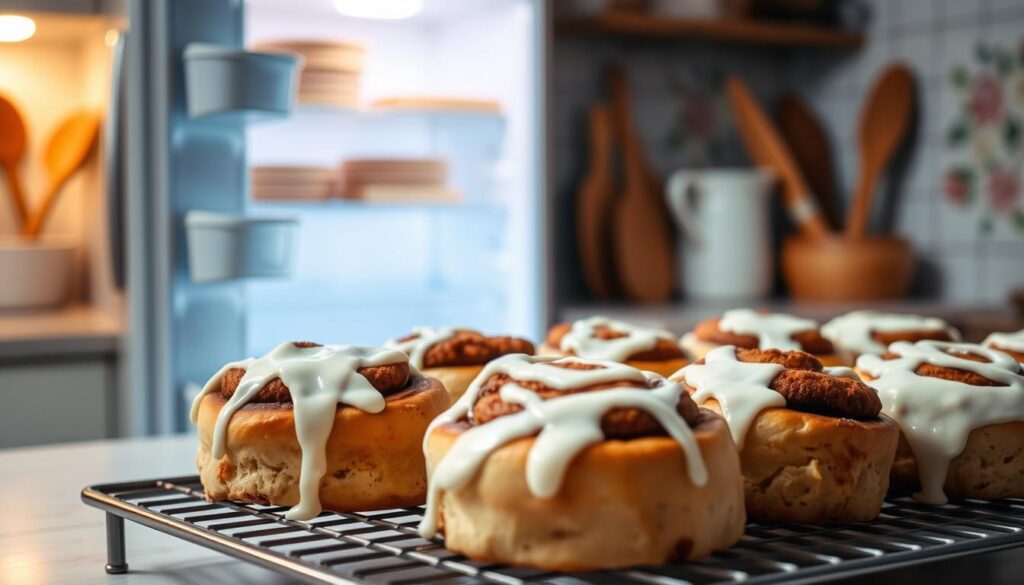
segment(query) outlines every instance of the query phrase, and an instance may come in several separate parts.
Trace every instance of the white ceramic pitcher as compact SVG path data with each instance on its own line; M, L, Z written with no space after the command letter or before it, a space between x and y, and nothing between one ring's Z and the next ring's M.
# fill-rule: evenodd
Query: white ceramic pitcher
M774 183L774 176L766 169L724 169L684 170L676 171L669 179L666 190L667 203L681 229L680 252L682 288L689 297L697 299L750 298L766 296L771 292L773 272L769 203Z

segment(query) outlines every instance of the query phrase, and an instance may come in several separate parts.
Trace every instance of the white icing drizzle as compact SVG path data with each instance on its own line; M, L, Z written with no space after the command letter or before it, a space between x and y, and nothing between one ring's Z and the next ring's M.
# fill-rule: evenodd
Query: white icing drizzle
M894 314L863 310L851 312L835 318L823 325L821 329L822 335L830 340L837 348L863 354L882 354L885 350L885 345L871 337L874 332L929 331L946 331L952 340L958 341L960 337L959 332L941 319L908 314Z
M726 311L720 319L719 326L720 331L746 335L754 335L759 337L759 349L801 350L801 344L793 339L793 335L800 332L817 329L818 325L815 321L781 313L761 313L751 309L744 308Z
M637 353L654 349L661 339L675 344L675 337L670 331L637 325L600 316L595 316L586 319L575 321L570 330L563 337L560 343L560 349L565 352L571 352L579 357L624 362L631 356ZM596 336L596 330L602 327L627 335L611 339L602 339Z
M768 408L786 406L786 399L779 393L768 386L772 380L785 369L782 365L771 363L751 363L738 361L734 346L728 345L709 351L703 364L691 364L681 369L672 378L680 378L696 391L691 396L698 405L702 405L711 398L717 400L728 425L734 441L738 447L742 448L746 434L754 418L762 411Z
M987 336L981 345L991 348L997 346L1011 351L1024 353L1024 329L1016 332L994 332Z
M441 490L459 490L471 481L479 468L492 452L515 439L537 434L527 459L526 480L531 493L540 498L551 498L557 493L567 469L575 456L588 446L604 439L599 423L605 413L616 407L639 408L651 414L680 446L685 454L688 473L695 486L706 485L707 472L698 444L688 424L676 411L682 389L679 384L613 361L544 357L509 354L490 362L474 380L463 396L448 410L432 422L424 439L424 451L431 433L437 426L469 418L482 386L493 375L503 373L516 380L538 382L559 391L612 382L658 382L654 390L625 386L590 392L569 394L544 400L531 391L513 382L505 384L499 391L504 401L523 405L524 410L473 427L462 433L432 471L429 478L427 507L419 530L428 539L437 533L437 499ZM568 369L553 364L580 363L600 365L600 369Z
M972 430L986 425L1014 421L1024 421L1024 376L1019 375L1019 365L1010 355L978 345L952 342L920 341L916 343L897 342L890 345L887 350L901 357L886 361L875 355L862 355L857 362L858 368L875 379L866 382L876 388L883 405L883 412L897 421L915 456L922 490L913 496L924 503L942 504L947 501L943 488L951 460L962 451ZM914 369L925 363L973 372L1001 385L995 386L974 386L960 382L918 375ZM977 354L989 359L989 363L977 362L946 353L946 351Z
M449 327L431 327L421 326L412 328L413 338L405 340L396 339L388 341L383 345L385 347L399 350L409 355L409 361L415 368L420 369L424 368L423 361L424 355L431 347L440 342L451 338L455 336L457 329Z
M326 444L333 427L338 403L348 405L370 413L378 413L385 409L385 398L356 369L400 363L407 361L406 355L396 350L338 345L299 347L289 341L279 345L264 356L227 364L208 381L193 403L191 410L191 421L197 421L201 400L208 394L219 390L222 377L229 369L240 368L246 370L235 391L220 411L214 429L211 450L214 459L225 457L227 427L234 413L255 396L263 386L278 377L287 387L292 399L296 433L302 456L299 481L299 503L288 511L286 518L294 520L307 520L317 516L322 510L319 497L319 483L326 470ZM411 368L413 375L419 374Z

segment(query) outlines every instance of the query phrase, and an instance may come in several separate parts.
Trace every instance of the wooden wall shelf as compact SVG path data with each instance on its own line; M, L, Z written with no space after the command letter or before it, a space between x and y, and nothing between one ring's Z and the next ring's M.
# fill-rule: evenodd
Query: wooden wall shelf
M862 34L806 24L782 23L737 19L707 20L670 18L640 13L617 13L595 18L577 19L566 19L556 22L555 31L557 35L578 35L665 38L677 39L696 38L732 43L792 47L843 48L857 48L863 44L864 38Z

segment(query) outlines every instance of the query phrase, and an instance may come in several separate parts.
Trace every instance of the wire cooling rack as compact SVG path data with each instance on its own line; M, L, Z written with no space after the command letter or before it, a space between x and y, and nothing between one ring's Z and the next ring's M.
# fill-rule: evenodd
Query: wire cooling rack
M206 501L197 476L90 486L82 491L83 502L107 512L108 573L126 573L124 523L126 519L311 583L367 583L400 585L416 583L547 583L565 585L591 583L704 584L741 582L757 584L825 581L952 557L1024 545L1024 498L990 502L973 500L938 507L921 505L906 499L887 501L879 517L872 522L825 528L804 525L748 524L743 540L732 548L701 561L615 571L563 574L476 561L446 550L440 540L424 540L415 530L423 514L420 507L350 514L324 513L307 523L285 520L286 507Z

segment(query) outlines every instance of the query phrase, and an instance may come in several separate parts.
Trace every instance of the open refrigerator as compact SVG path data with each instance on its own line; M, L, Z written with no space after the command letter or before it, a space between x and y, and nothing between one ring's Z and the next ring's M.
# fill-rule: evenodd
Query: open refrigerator
M286 339L378 345L419 325L461 325L491 332L537 336L544 324L544 266L541 253L544 149L542 135L543 3L537 0L426 0L418 14L402 20L375 20L342 15L329 0L134 0L128 3L125 69L125 228L127 323L121 404L124 433L133 434L184 431L191 396L223 363L266 351ZM183 57L191 44L206 43L204 55L227 55L229 60L266 43L301 40L355 43L365 50L357 104L293 103L286 113L252 111L244 107L196 117L191 91L237 82L236 73L198 78ZM405 159L410 157L445 161L448 187L459 200L379 202L328 197L317 201L253 199L250 175L255 168L287 165L333 167L347 159ZM249 236L235 243L244 256L246 247L266 244L259 227L281 221L294 226L278 276L260 277L259 257L221 278L197 277L196 266L218 252L192 233L196 212L211 214ZM429 107L373 108L376 99L395 95L451 96L498 105L485 110ZM229 89L220 94L248 99Z

